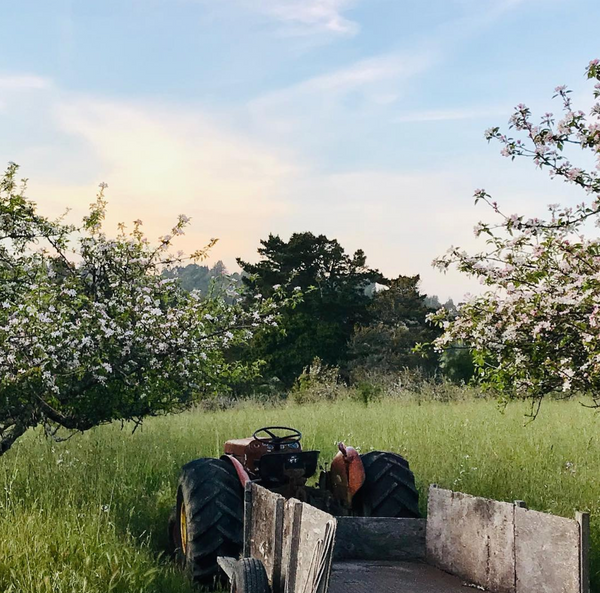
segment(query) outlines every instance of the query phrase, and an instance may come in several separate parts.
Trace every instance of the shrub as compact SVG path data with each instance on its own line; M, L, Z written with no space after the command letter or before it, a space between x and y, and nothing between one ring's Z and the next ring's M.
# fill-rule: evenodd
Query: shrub
M339 382L339 368L324 365L320 358L315 358L310 366L307 367L297 379L290 392L290 398L298 404L311 403L324 400L333 400L338 398L347 389Z

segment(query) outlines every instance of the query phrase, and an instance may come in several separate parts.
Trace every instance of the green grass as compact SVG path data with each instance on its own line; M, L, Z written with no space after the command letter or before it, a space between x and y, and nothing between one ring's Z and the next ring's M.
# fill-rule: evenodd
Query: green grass
M59 444L48 441L39 433L30 433L0 459L0 591L25 593L42 592L73 593L139 592L184 593L193 591L183 574L161 555L166 545L166 523L180 465L196 457L218 455L226 438L246 436L261 425L278 424L297 426L304 433L304 448L320 448L324 461L333 457L338 439L361 448L364 453L371 448L397 451L409 458L422 495L430 483L501 500L525 499L531 508L571 517L575 509L592 512L592 569L593 591L600 591L600 447L599 416L575 402L548 402L535 422L525 426L526 405L513 404L502 414L494 403L480 400L452 403L383 401L365 406L352 401L274 408L253 408L249 406L222 412L196 412L150 420L135 435L116 426L103 427Z

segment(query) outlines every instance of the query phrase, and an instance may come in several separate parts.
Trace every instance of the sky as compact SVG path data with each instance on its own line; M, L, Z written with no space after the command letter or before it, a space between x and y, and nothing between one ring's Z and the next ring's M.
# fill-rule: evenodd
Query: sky
M348 252L363 248L369 264L389 276L421 274L423 292L457 300L481 287L457 272L439 273L430 263L453 245L474 251L485 247L472 233L478 220L493 220L493 214L473 202L473 190L484 187L507 213L540 214L548 203L575 201L578 196L528 163L502 158L499 145L486 143L483 130L497 124L505 129L514 105L525 102L537 114L560 109L552 97L556 85L572 87L575 106L591 105L591 87L583 75L588 61L600 56L598 0L149 0L0 0L0 166L16 161L29 181L29 193L43 213L54 216L71 207L70 220L83 216L102 181L108 184L109 213L107 231L140 218L150 239L168 233L181 212L193 220L179 247L191 251L218 237L208 263L223 260L231 271L236 271L235 257L255 261L259 241L272 233L287 239L291 233L307 231L338 239Z

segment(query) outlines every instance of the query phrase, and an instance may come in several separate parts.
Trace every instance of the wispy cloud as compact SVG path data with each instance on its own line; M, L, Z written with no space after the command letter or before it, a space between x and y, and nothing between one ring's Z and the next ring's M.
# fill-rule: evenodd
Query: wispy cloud
M309 91L344 92L385 80L394 80L405 79L420 72L430 64L430 57L426 55L421 56L395 53L359 61L349 66L321 76L315 77L297 85L291 91Z
M252 0L252 4L248 3L252 8L270 16L292 27L291 32L298 34L303 33L326 32L341 35L355 35L360 28L357 23L345 17L344 13L355 4L357 0Z
M46 78L34 75L0 75L0 91L16 91L25 90L44 89L50 87L50 81Z
M452 121L474 119L487 118L497 116L509 115L511 111L509 107L505 106L503 107L499 106L497 107L467 108L427 110L408 112L398 116L393 119L393 123L431 122Z
M363 111L391 104L406 92L410 79L427 69L435 62L435 57L431 52L423 51L412 53L400 53L396 52L358 61L349 65L278 90L262 95L250 103L249 108L252 115L262 125L288 132L300 125L309 118L313 122L324 119L330 122L344 117L350 112L354 114L358 111Z
M463 0L458 0L458 5L466 12L471 12L479 10L489 14L497 15L517 8L522 5L527 3L531 4L537 2L547 4L549 0ZM565 1L563 0L550 0L551 1Z

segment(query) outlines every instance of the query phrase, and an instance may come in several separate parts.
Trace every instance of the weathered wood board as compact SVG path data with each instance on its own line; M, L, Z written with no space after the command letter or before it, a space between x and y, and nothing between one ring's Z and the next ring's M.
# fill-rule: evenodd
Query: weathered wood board
M421 559L425 558L425 547L426 519L398 518L354 517L337 517L336 541L334 552L334 560L397 560L402 561L406 560Z
M283 556L285 566L283 570L286 593L317 593L326 591L330 572L335 538L336 520L333 516L304 503L291 499L285 503L283 526L284 541Z
M279 590L281 579L281 567L283 536L283 520L285 499L281 496L255 484L249 485L251 497L251 508L249 521L250 525L249 555L260 560L263 564L270 582L274 590Z
M437 488L431 488L429 494L426 544L428 561L444 570L492 591L499 593L515 593L514 576L515 572L514 551L513 504L504 503Z
M576 520L579 526L579 532L580 542L579 546L580 560L580 585L581 593L590 593L590 567L589 563L590 547L590 514L586 512L576 512Z
M337 521L333 516L307 504L303 504L302 514L299 534L299 538L295 593L316 593L321 590L326 591L331 567Z
M295 585L297 564L297 556L299 536L303 504L298 499L288 499L284 505L283 535L281 582L282 590L286 593L293 593Z
M515 508L515 523L516 593L528 593L534 591L538 593L581 593L579 558L580 551L579 546L580 535L578 522L573 520L521 508Z
M426 545L428 562L469 582L496 593L588 593L589 516L578 512L578 519L568 519L527 509L521 501L514 503L499 502L432 487L429 493Z

